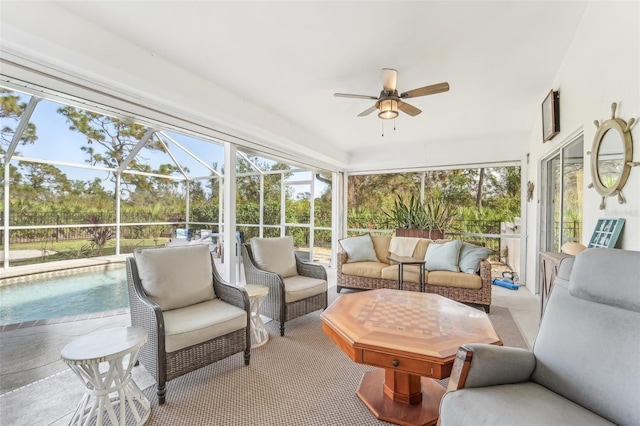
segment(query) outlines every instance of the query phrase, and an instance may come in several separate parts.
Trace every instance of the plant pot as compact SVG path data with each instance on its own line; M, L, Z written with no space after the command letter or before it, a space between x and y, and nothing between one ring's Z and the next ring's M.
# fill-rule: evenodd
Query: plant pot
M432 230L427 229L407 228L396 228L396 236L401 237L410 237L430 239L433 240L444 239L445 235L444 231L434 229Z

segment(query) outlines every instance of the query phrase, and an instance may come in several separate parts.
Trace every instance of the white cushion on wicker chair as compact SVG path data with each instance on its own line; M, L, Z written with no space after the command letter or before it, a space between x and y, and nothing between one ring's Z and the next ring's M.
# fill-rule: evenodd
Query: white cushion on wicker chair
M163 311L181 308L214 299L213 276L210 254L208 245L197 245L137 250L134 254L142 286L149 298L159 305Z
M217 299L215 299L182 308L163 312L165 327L165 351L169 353L219 337L247 326L247 311Z
M288 303L304 299L327 291L327 283L325 280L314 278L296 275L283 279L285 290L285 302Z
M285 237L271 238L251 238L251 246L255 262L261 269L278 274L284 278L290 277L298 274L297 269L292 236Z

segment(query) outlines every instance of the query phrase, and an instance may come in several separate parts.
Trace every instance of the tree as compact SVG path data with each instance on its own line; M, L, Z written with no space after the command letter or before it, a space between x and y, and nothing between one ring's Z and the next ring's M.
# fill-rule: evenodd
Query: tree
M40 193L49 191L50 195L60 195L71 192L72 188L71 183L67 177L61 170L54 166L49 164L32 163L28 162L19 162L19 166L24 170L24 183L35 191Z
M484 184L485 169L481 167L477 188L476 203L476 207L481 207L482 205L483 184Z
M11 186L17 185L21 182L22 176L19 171L18 168L10 164L9 165L10 169L9 170L9 182ZM0 156L3 160L0 164L0 184L4 189L4 172L6 165L4 161L5 150L0 147Z
M122 165L132 151L141 141L147 130L144 126L134 123L107 116L89 111L77 109L69 106L58 108L57 112L66 117L70 130L79 132L85 136L87 145L81 148L87 155L86 162L92 165L98 165L115 169ZM160 170L153 170L149 165L145 164L144 151L156 151L165 152L164 146L152 136L146 143L144 147L127 166L128 169L145 172L161 173ZM131 192L131 188L141 191L149 191L153 189L149 178L143 175L123 173L121 177L123 188ZM109 179L115 183L115 172L109 172ZM169 168L176 166L166 164L161 166ZM103 149L95 149L99 146Z
M1 104L0 117L3 123L0 133L0 154L3 158L6 152L4 148L8 147L14 136L16 128L28 104L22 100L23 95L19 95L10 90L0 88L0 100ZM35 124L29 122L25 128L20 138L20 144L24 145L34 143L37 139ZM12 186L18 184L23 177L19 172L18 168L10 164L10 183ZM4 175L5 163L3 160L0 164L0 184L4 185Z
M0 132L0 138L3 145L8 145L13 139L15 132L15 128L18 124L27 106L26 102L22 101L22 95L18 95L14 92L9 90L0 88L0 100L2 108L0 112L0 116L6 124L2 128ZM20 144L33 144L37 139L35 123L29 122L20 137ZM8 123L13 123L15 126L12 126Z

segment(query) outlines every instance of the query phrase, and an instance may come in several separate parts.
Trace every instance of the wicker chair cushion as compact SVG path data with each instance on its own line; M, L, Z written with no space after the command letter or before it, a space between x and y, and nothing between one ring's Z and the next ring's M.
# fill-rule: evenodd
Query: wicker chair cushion
M409 282L420 283L420 271L419 266L411 265L405 265L403 268L403 282ZM391 265L393 266L388 266L381 271L381 278L388 280L398 280L399 269L399 265Z
M348 256L347 263L358 262L364 262L368 261L375 262L378 260L370 234L364 234L339 240L342 247Z
M482 286L482 278L476 274L464 274L459 272L443 271L428 271L426 278L427 284L431 285L471 289L480 289Z
M354 263L346 263L342 265L341 272L344 275L348 275L365 277L372 278L381 278L381 271L385 268L389 266L388 263L376 262L356 262Z
M285 303L289 303L304 299L327 291L327 283L325 280L314 278L297 275L290 277L284 279L285 293Z
M446 271L459 272L460 270L458 264L459 254L462 243L460 240L455 240L439 244L433 243L428 246L425 257L425 266L428 271Z
M494 252L491 249L474 245L469 243L463 242L460 250L459 259L459 265L460 271L469 274L475 274L478 270L480 261L488 258Z
M186 307L164 312L165 332L165 350L169 353L204 342L243 328L247 326L247 311L217 299L215 299Z
M134 253L142 286L149 297L164 311L181 308L214 299L213 276L210 254L208 245L194 245L153 249L140 249Z
M252 238L251 243L254 259L259 268L267 271L276 273L285 278L293 276L298 274L297 269L292 236L272 238Z

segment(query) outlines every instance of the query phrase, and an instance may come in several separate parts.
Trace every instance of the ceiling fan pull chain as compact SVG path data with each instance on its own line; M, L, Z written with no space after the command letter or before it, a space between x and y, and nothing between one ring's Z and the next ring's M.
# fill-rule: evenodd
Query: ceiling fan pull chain
M396 121L394 118L394 129L393 129L395 132L396 128Z
M382 121L382 135L380 136L384 137L384 121Z

